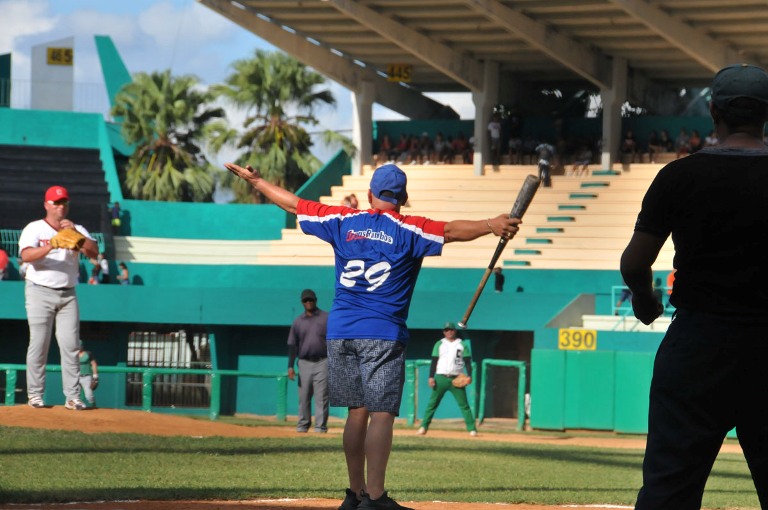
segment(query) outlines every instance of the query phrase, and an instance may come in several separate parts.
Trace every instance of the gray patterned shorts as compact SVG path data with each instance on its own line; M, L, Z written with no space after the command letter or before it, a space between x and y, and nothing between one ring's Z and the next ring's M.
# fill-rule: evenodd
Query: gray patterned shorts
M398 416L405 377L405 359L406 345L397 341L374 339L347 339L327 341L329 365L329 383L330 405L337 407L364 407L370 412L390 412Z

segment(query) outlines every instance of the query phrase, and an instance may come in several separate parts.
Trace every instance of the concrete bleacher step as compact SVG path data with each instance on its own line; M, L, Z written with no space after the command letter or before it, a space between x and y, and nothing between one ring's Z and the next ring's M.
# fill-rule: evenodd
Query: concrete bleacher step
M660 166L633 165L630 172L616 171L589 177L554 176L552 188L540 188L525 217L519 235L509 242L498 264L511 269L551 269L618 270L619 259L631 236L641 199ZM537 166L505 167L478 177L471 165L417 165L404 168L409 177L409 193L412 201L401 212L430 217L437 220L484 219L509 211L526 176L537 173ZM334 264L333 252L327 244L296 229L284 229L278 241L195 241L180 245L173 240L174 250L165 250L154 245L171 242L167 240L130 238L118 238L119 259L204 264L316 265L329 266ZM427 257L423 267L446 268L485 268L499 238L486 236L469 243L451 243L445 246L441 257ZM357 195L362 207L368 206L366 197L372 169L364 168L361 175L344 177L342 186L335 187L320 201L333 205L341 203L342 198L352 193ZM671 269L673 250L670 240L664 247L654 268L661 270ZM603 183L608 185L582 187L587 182Z

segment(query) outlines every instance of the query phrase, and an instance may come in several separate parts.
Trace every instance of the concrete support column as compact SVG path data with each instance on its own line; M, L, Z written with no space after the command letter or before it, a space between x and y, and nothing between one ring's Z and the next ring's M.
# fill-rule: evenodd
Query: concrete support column
M352 158L352 175L361 175L363 165L372 163L372 111L373 99L375 96L375 84L370 81L361 81L358 85L358 90L353 91L353 117L352 121L353 129L352 139L357 151L356 155Z
M492 116L492 109L494 105L498 103L499 93L499 65L497 62L487 61L484 64L484 69L483 90L478 92L476 91L472 93L472 97L475 108L474 139L474 153L473 162L475 175L483 175L484 171L484 163L489 160L489 143L487 129L488 124Z
M601 89L601 98L603 110L601 164L601 169L611 169L613 164L617 159L621 137L621 108L627 98L627 59L614 57L612 64L612 89Z

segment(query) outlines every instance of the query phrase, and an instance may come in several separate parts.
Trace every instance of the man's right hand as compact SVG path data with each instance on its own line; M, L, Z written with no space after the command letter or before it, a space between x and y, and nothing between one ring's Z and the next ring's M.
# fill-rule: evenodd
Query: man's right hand
M650 296L644 295L633 294L632 299L632 305L635 317L645 325L649 325L653 322L663 313L664 309L663 305L655 296L651 295Z
M295 378L295 372L294 368L290 367L292 368L288 368L288 377L290 380L294 380Z
M435 379L431 377L428 379L428 383L431 388L434 388L436 385Z

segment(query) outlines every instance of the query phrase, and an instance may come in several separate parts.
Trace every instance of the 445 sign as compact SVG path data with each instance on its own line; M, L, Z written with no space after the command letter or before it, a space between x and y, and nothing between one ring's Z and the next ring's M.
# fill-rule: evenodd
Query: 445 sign
M558 338L558 349L563 350L596 350L597 340L597 330L573 329L564 328L559 329Z

